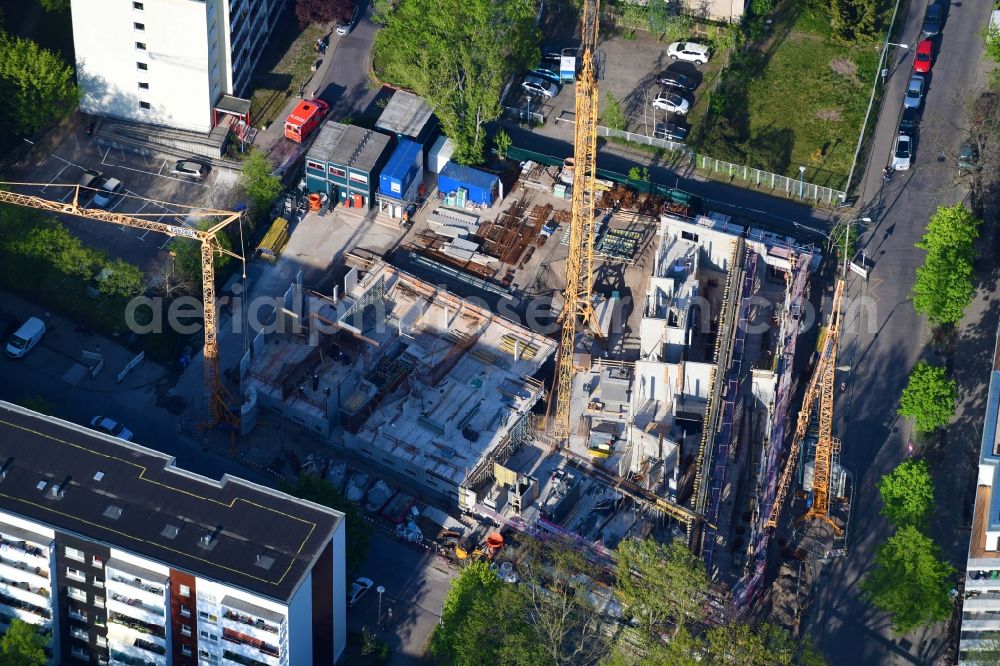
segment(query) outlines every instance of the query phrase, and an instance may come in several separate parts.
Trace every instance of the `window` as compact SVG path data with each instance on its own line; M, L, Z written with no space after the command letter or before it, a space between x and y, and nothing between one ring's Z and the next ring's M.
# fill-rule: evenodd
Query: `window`
M363 184L367 184L368 180L367 176L361 174L353 173L353 171L350 175L350 179L351 181Z
M207 619L208 617L208 613L204 611L199 611L199 617L203 619Z
M146 50L146 44L142 42L135 42L135 45L136 49L141 50Z
M138 84L138 88L142 90L148 90L149 86L148 82L139 82Z
M180 614L181 616L186 618L191 617L191 610L185 606L181 605L180 608Z
M142 2L133 2L133 8L136 10L143 10L144 6Z
M107 641L106 637L99 635L95 636L95 642L98 647L105 648L107 647Z
M681 237L686 240L696 242L698 241L698 235L696 234L685 231L682 230Z
M181 649L182 655L185 656L189 657L193 655L191 648L187 645L182 644Z
M306 160L306 168L317 170L322 172L324 169L324 165L320 163L316 162L312 160Z
M82 571L71 567L67 567L66 572L66 577L72 580L79 582L86 582L86 574Z
M342 178L346 177L346 173L344 170L333 167L329 167L329 172L331 176Z
M181 627L181 631L182 635L189 637L192 635L192 631L191 626L186 624L182 624Z
M105 582L103 578L98 576L93 579L93 585L96 587L100 588L104 588L105 586Z
M144 31L145 27L143 23L135 22L134 25L134 29L138 31Z
M100 568L104 567L104 563L103 559L97 556L92 556L92 561L91 559L92 566Z
M105 598L101 596L95 596L93 603L94 606L100 608L105 608Z
M85 554L81 551L77 549L68 546L64 548L64 553L67 558L75 560L81 562L85 562Z
M136 64L138 70L142 70L143 71L148 70L148 65L145 63L141 62L137 62Z
M149 110L151 107L150 103L146 102L140 102L140 107L145 110Z
M191 597L191 591L190 587L182 584L179 587L179 592L181 596L187 597ZM182 605L182 609L184 608Z
M87 599L87 595L84 591L74 587L67 587L67 596L72 599L86 603Z

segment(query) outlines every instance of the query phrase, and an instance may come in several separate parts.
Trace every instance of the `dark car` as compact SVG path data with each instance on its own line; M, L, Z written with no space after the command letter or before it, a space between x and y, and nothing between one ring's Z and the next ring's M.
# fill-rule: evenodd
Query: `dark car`
M528 74L535 77L543 79L555 84L561 84L559 73L548 68L539 67L529 71Z
M922 34L931 37L938 35L941 31L942 27L944 10L943 6L935 2L929 5L927 9L922 27Z
M175 163L171 171L173 175L183 176L199 180L203 180L210 170L208 165L192 160L182 160Z
M103 181L103 173L93 170L88 169L84 170L79 180L80 191L79 198L79 204L84 205L89 200L93 198Z
M679 142L683 142L688 134L689 129L686 125L670 122L658 122L655 127L654 134L655 138Z
M901 117L899 122L898 133L901 134L913 135L916 131L919 123L919 117L917 109L910 107L903 108Z
M656 82L657 84L689 91L695 90L699 84L694 78L675 71L666 71L657 77Z

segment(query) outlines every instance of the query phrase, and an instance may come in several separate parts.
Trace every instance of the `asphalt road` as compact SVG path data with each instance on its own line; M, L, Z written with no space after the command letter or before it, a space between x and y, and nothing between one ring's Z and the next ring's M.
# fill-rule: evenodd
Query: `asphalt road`
M851 367L845 401L838 396L836 433L843 441L842 462L855 473L857 492L853 506L848 557L836 560L823 570L813 602L807 612L804 629L817 639L830 664L945 663L947 643L945 622L901 636L892 633L888 617L860 599L859 581L874 563L875 548L889 534L875 483L905 457L910 425L895 415L895 407L914 362L935 356L926 347L929 330L923 318L916 315L909 300L915 268L923 262L923 252L914 247L936 207L966 200L968 184L959 180L954 161L963 138L962 123L967 116L965 103L977 81L982 44L979 32L988 21L992 6L988 0L951 2L927 94L912 170L896 173L884 184L880 170L887 163L896 133L899 109L912 64L912 51L894 50L893 69L860 199L864 204L858 216L872 216L866 248L876 262L867 286L856 276L849 284L849 297L870 296L875 306L874 316L846 321L840 362ZM966 499L963 490L971 472L966 447L975 446L975 441L951 442L944 459L932 461L937 482L937 511L932 534L958 569L963 568L969 536L960 530ZM925 4L912 5L905 21L902 42L916 45ZM967 315L976 320L981 311L973 307ZM984 378L990 368L984 365L980 370ZM982 323L992 331L996 324Z
M377 88L373 88L368 77L373 41L378 28L369 19L370 6L362 1L362 10L358 23L348 35L340 36L335 33L331 36L329 55L332 64L327 70L321 82L316 87L319 91L319 97L331 105L330 117L338 120L362 114L366 111L378 92Z

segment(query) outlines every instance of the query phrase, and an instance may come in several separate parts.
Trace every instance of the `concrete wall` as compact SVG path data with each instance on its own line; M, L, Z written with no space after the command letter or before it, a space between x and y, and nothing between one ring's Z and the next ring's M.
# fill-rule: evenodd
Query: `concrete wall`
M210 68L209 64L210 50L207 11L216 5L195 0L145 0L136 4L131 0L72 0L73 33L79 83L83 92L81 110L88 113L207 132L211 127ZM145 49L137 48L137 42L145 44ZM149 84L147 89L140 88L140 84ZM212 53L218 58L218 46Z
M305 664L324 663L317 659L314 663L312 635L312 571L304 579L290 601L288 608L288 664Z

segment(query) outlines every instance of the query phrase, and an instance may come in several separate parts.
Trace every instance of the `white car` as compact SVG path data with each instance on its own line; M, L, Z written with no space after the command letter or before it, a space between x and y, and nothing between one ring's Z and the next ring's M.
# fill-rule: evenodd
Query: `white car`
M522 84L522 88L527 92L533 95L549 98L555 97L559 91L559 87L550 82L534 76L526 76Z
M351 591L348 600L348 606L354 606L357 602L374 584L371 579L364 577L358 577L352 584Z
M709 61L711 55L709 47L704 45L693 42L674 42L668 46L667 55L674 61L681 60L691 62L700 65Z
M896 138L891 166L894 170L901 171L907 170L911 168L912 146L912 138L904 134L899 134Z
M360 7L356 4L349 21L336 25L336 33L341 36L345 36L351 32L357 21Z
M101 208L108 208L113 200L116 198L123 188L122 182L115 178L107 178L99 187L93 198L93 204Z
M685 114L689 111L690 103L687 99L677 93L666 91L659 92L651 104L655 109L664 110L668 112L680 114Z
M134 434L123 425L113 420L102 416L95 416L91 421L90 425L94 429L104 433L109 434L125 441L132 441Z

